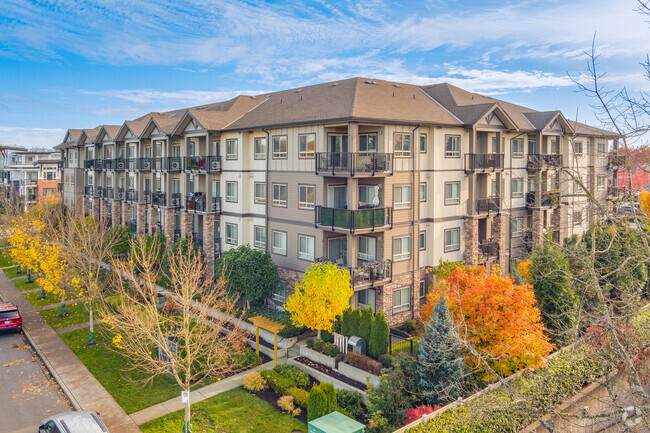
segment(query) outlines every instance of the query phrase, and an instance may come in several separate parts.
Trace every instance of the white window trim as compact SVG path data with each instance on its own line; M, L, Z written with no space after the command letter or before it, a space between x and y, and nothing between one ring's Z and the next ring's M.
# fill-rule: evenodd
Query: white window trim
M511 146L512 158L516 158L519 159L524 157L524 142L523 138L514 138L512 139L511 140ZM521 151L515 151L515 143L521 143Z
M234 138L236 139L227 139L226 142L226 160L237 160L238 158L238 139ZM230 143L234 143L235 149L235 153L228 153L229 149L229 144L232 144Z
M230 202L237 203L238 201L238 182L236 181L226 181L226 202ZM229 185L235 185L235 195L228 195L229 193Z
M410 185L395 185L393 192L393 205L394 209L407 209L411 207L412 199L412 193ZM409 201L407 202L403 201L399 202L395 200L397 195L395 192L399 188L401 191L402 201L404 195L402 190L407 187L409 191Z
M303 235L299 235L298 238L298 258L304 260L313 261L315 256L315 237L311 236ZM301 239L311 240L313 249L311 253L301 251L300 246L301 248Z
M444 204L447 205L456 205L460 204L460 182L456 181L452 181L454 182L445 182L444 185ZM454 185L454 184L458 185L457 191L458 195L454 198L453 196L447 197L447 185Z
M274 135L276 136L272 136L272 158L275 159L286 159L288 154L288 136L286 135ZM285 150L283 151L279 151L279 149L276 153L275 144L275 140L277 137L278 141L278 147L279 145L283 136L285 140Z
M410 287L404 287L393 290L393 292L391 301L392 305L392 314L398 314L409 310L411 305ZM396 292L400 292L400 304L395 307L394 300L394 296ZM408 300L405 304L402 294L406 292Z
M460 228L452 228L450 229L446 229L444 232L444 252L446 253L460 250ZM454 231L458 233L458 243L456 244L447 244L447 238L446 234L449 232L454 232Z
M315 199L316 189L314 185L299 185L298 188L298 193L299 203L298 205L299 209L313 210L315 207ZM301 193L301 189L303 189L304 188L309 188L313 189L313 195L314 202L306 202L300 201Z
M411 134L409 133L396 132L393 134L394 154L395 157L410 157L412 151ZM409 149L404 151L404 137L408 137ZM396 140L394 139L398 136L401 136L400 145L400 149L398 149Z
M279 187L278 192L281 192L281 188L285 188L285 196L289 197L288 196L288 185L286 184L274 183L273 186L273 206L280 207L287 207L287 199L283 200L279 198L277 200L275 197L276 187ZM281 196L281 194L278 195Z
M264 148L264 152L260 153L257 152L257 143L258 141L262 141L266 142L266 137L254 137L253 143L254 149L254 159L261 160L267 159L266 158L266 147L269 143L265 143Z
M272 253L277 254L285 256L287 255L287 232L277 230L273 230L272 233ZM279 234L284 235L284 249L275 246L275 237L276 233Z
M306 159L313 158L315 157L316 145L316 134L314 133L303 133L298 135L299 151L299 159ZM303 151L300 147L301 147L301 140L304 136L307 144L308 140L307 139L309 136L313 136L314 145L314 149L311 151L307 150Z
M265 204L266 202L266 184L263 182L255 182L254 185L254 202L257 204ZM257 187L261 185L264 196L265 197L261 197L257 196Z
M239 244L238 243L238 225L235 223L226 223L226 228L225 233L226 231L225 242L226 244L235 245ZM234 227L236 232L237 236L236 238L230 237L228 237L228 228L230 227Z
M445 154L445 158L460 158L461 140L461 136L456 134L449 134L445 135L445 149L444 147ZM447 148L448 140L452 138L457 138L457 149L448 150Z
M411 258L411 248L412 244L410 236L402 236L393 238L393 261L395 262L399 261L408 260ZM404 252L396 253L395 250L395 241L400 241L400 249L403 248L405 239L408 239L408 251Z
M255 248L264 249L266 248L266 228L261 226L254 226L254 246ZM257 237L257 233L258 229L262 230L264 235L264 239L262 241L258 241Z

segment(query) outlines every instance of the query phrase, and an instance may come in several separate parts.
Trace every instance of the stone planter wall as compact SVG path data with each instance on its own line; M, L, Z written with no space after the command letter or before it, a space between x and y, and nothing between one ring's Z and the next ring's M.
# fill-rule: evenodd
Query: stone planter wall
M326 355L309 348L304 345L300 347L300 356L306 357L312 361L319 363L328 367L332 369L336 369L336 359Z
M349 385L326 374L303 364L290 358L287 362L288 364L293 365L309 375L316 380L322 383L328 382L332 384L335 389L339 389L357 392L361 395L363 402L367 401L367 394L363 391Z
M287 349L292 347L298 342L298 337L285 338L278 336L278 349ZM270 332L260 328L260 338L269 343L272 344L274 343L274 334ZM242 320L238 322L242 329L251 333L254 335L255 333L255 326L249 322ZM221 318L224 313L218 312L212 312L211 315L215 317ZM234 324L239 321L235 318L229 317L228 321Z
M340 362L338 365L337 371L341 374L351 379L365 384L369 383L374 386L378 386L380 382L380 378L378 376L374 375L356 367L350 365L343 362Z

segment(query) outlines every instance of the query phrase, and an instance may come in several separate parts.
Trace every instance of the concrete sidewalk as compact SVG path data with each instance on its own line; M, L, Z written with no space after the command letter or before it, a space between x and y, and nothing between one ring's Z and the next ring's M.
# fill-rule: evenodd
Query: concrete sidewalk
M18 306L22 316L25 333L39 355L75 407L85 410L95 410L100 412L102 419L111 433L136 433L140 432L136 423L129 417L59 336L42 318L30 303L24 298L22 294L4 274L0 271L0 292L5 300Z
M216 382L194 391L190 391L190 400L191 404L197 403L213 396L241 386L244 376L252 371L258 371L264 369L274 369L274 361L270 361L265 364L232 376L221 381ZM155 405L134 413L130 415L134 422L139 425L185 408L185 404L181 403L180 392L178 397ZM278 364L286 363L286 358L278 358Z

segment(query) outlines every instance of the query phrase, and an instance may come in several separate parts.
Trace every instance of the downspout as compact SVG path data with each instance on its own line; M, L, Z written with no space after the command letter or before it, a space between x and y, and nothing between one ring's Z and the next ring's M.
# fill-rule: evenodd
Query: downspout
M510 150L509 154L510 164L510 169L511 191L509 199L509 207L510 211L509 226L508 228L503 228L508 235L509 263L508 262L509 271L511 270L510 267L513 260L512 245L512 241L511 230L510 226L512 222L512 215L513 203L512 191L513 169L512 144L512 140L517 138L527 133L522 132L514 137L510 138ZM525 199L526 196L524 190L524 183L522 178L522 195Z
M416 183L416 162L418 165L418 176L419 174L419 142L416 144L415 135L415 131L421 127L420 123L411 131L412 141L412 174L412 186L411 201L412 199L411 212L412 216L411 221L413 237L413 241L411 243L411 249L415 244L415 221L415 205L417 202L418 210L417 226L418 230L418 249L413 253L412 260L412 275L411 300L410 304L411 308L411 319L414 319L414 309L416 290L414 283L416 271L420 271L416 267L416 253L418 263L419 261L420 248L419 243L419 208L420 204L419 197L419 175Z
M268 240L269 228L269 187L269 170L270 166L269 149L271 144L270 139L270 132L263 128L261 130L265 133L267 137L266 148L266 159L265 182L265 250L269 252L269 244Z

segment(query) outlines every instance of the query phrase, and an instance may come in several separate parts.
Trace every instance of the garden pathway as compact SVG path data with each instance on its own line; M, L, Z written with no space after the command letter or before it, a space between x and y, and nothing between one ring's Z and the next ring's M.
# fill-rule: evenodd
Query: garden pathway
M37 307L36 308L37 311L41 311L50 309L55 308L61 307L62 304L66 304L68 306L74 303L81 302L88 298L85 297L83 298L79 298L68 300L64 302L59 302L45 305Z
M190 398L191 404L194 404L219 394L241 386L244 376L252 371L258 371L264 369L271 369L275 366L273 360L262 365L232 376L221 381L216 382L194 391L191 391ZM136 424L140 425L182 409L186 406L180 401L180 392L178 397L131 414L131 418ZM278 364L284 364L288 360L285 358L278 358Z
M51 373L76 408L83 410L95 410L101 413L102 419L112 433L136 433L140 432L136 423L128 416L52 328L47 324L36 310L22 295L18 289L4 274L0 272L0 292L6 301L12 302L19 307L23 320L23 328L28 339Z
M56 333L60 335L69 332L89 327L89 325L87 321L82 323L62 328L55 330ZM102 323L102 319L97 319L92 322L96 325Z

